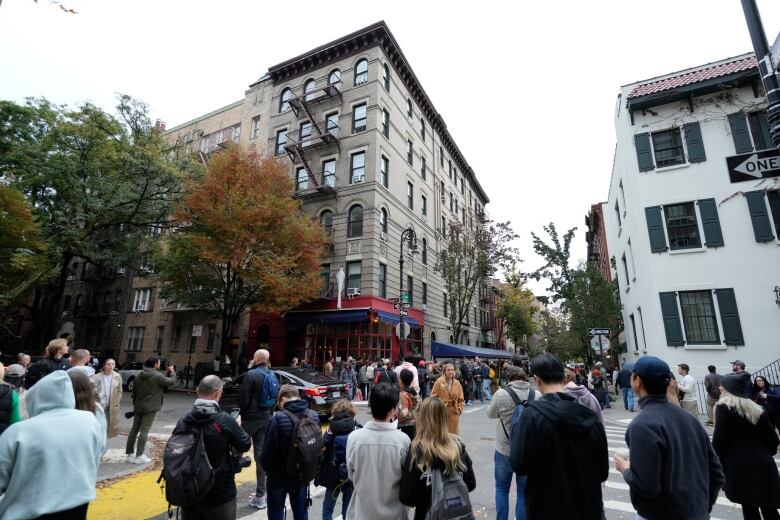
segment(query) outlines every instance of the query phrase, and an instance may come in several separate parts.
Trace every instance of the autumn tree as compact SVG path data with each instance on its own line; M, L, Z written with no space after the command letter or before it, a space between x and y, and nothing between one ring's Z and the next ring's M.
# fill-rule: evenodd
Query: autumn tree
M538 332L538 325L535 317L539 309L535 302L534 294L527 288L522 285L516 285L508 284L504 289L504 293L497 310L498 318L505 320L506 334L515 345L523 345L527 350L528 344L527 338Z
M517 237L508 222L495 222L487 218L482 214L474 215L469 213L466 223L450 222L443 246L437 256L435 270L442 275L446 292L445 303L454 341L460 342L479 286L483 284L499 270L511 272L519 260L518 251L511 243Z
M54 105L43 99L31 99L22 105L5 101L0 101L0 181L21 190L40 224L47 251L46 259L54 275L47 286L41 307L32 309L34 345L56 332L57 311L64 292L69 265L74 258L86 261L108 276L120 267L137 267L142 253L151 246L150 227L166 227L173 205L181 196L181 179L198 170L194 162L169 159L170 148L159 131L151 123L146 105L128 96L119 95L116 117L87 102L74 109Z
M222 319L222 336L221 355L227 353L230 334L243 312L249 307L270 312L285 310L318 295L319 287L320 253L324 245L324 234L320 226L301 211L300 202L292 198L292 185L284 165L278 159L260 156L234 146L210 159L203 179L187 183L187 194L175 213L177 230L168 237L155 257L155 268L161 280L163 295L191 308L212 311Z

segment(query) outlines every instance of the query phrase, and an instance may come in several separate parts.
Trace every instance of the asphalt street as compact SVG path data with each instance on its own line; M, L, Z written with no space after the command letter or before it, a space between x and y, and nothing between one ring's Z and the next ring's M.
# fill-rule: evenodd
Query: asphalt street
M476 518L495 518L493 461L496 422L486 417L487 404L476 403L465 408L461 424L461 435L474 464L478 487L470 494ZM151 484L158 472L151 475L141 472L108 487L103 495L99 494L94 508L90 507L90 518L155 518L161 520L167 518L158 486ZM610 461L611 470L608 480L603 486L603 497L607 519L633 519L635 514L631 505L627 486ZM177 420L188 411L193 400L191 395L176 393L168 393L162 410L157 416L151 431L155 435L162 438L170 434ZM617 449L626 447L624 439L625 431L632 418L636 415L614 406L605 411L605 423L611 455ZM254 490L254 467L245 469L238 477L239 481L238 518L255 519L267 519L265 511L257 511L247 506L250 495ZM741 507L731 503L722 493L712 513L713 519L742 519ZM321 518L324 488L312 488L313 505L309 512L311 519ZM369 418L367 406L359 406L359 421L365 423ZM110 500L116 503L111 513L99 504L100 500ZM128 486L133 491L117 490L111 495L113 486ZM143 513L132 504L147 503ZM121 430L129 431L130 423L129 419ZM129 400L125 400L122 408L130 409ZM340 501L336 511L341 512ZM148 514L154 510L159 514Z

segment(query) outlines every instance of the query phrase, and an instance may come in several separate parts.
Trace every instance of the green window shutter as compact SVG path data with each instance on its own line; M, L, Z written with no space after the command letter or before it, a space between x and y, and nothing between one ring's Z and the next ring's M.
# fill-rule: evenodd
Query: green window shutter
M724 342L726 345L741 346L745 344L740 322L734 290L732 289L717 289L715 291L717 298L724 335Z
M653 170L655 167L653 160L650 142L650 133L635 134L635 144L639 169L641 171L646 171Z
M693 163L706 161L706 155L701 134L700 125L697 121L694 123L689 123L684 125L685 138L689 156L689 162Z
M749 152L753 150L753 147L749 132L745 114L741 113L734 114L730 114L728 118L731 129L736 151L739 154Z
M765 202L765 196L763 191L759 190L745 193L756 240L758 242L767 242L773 240L774 236L772 232L770 221Z
M661 210L659 206L645 208L646 217L649 235L651 250L654 253L664 252L668 249L664 232L664 225Z
M676 292L659 292L663 320L668 346L683 346L685 343L682 332L677 302L677 296Z
M758 123L759 131L761 134L761 138L766 148L771 148L773 144L768 124L766 111L761 111L755 115Z
M698 203L702 221L702 226L704 230L705 244L708 247L720 247L724 245L723 237L719 220L716 202L714 198L698 200Z

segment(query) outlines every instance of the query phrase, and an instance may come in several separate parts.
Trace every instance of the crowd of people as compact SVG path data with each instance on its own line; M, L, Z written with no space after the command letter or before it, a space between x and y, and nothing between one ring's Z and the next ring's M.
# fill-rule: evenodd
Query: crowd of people
M625 431L628 450L615 452L612 462L625 481L639 519L707 519L721 489L730 500L741 505L744 519L780 519L780 477L774 458L778 447L777 414L780 392L761 375L752 378L741 361L734 361L732 374L721 375L711 366L705 381L708 419L714 426L712 440L698 418L698 400L689 398L697 385L685 363L677 367L678 380L666 362L648 355L610 375L598 365L591 370L564 364L552 354L541 354L524 367L505 362L498 366L479 359L432 363L410 357L396 362L353 360L325 364L321 370L345 383L352 391L334 404L324 436L318 417L294 385L280 385L269 365L269 351L257 350L240 385L237 411L220 408L224 381L216 374L201 378L192 410L176 424L162 462L167 498L184 519L236 519L237 497L235 475L251 463L244 453L254 452L256 485L248 506L266 511L270 520L308 520L310 483L325 487L322 520L331 520L339 504L344 519L473 518L469 494L477 485L471 457L460 435L460 419L468 402L487 401L486 417L496 420L493 466L497 520L549 518L604 519L602 486L611 471L603 411L609 405L610 379L626 410L639 411ZM0 519L46 518L83 519L95 494L96 473L108 439L118 433L122 383L111 358L95 373L88 350L70 352L66 340L52 340L40 361L0 368ZM150 460L144 453L149 428L162 403L164 389L175 383L173 366L161 372L159 357L148 357L133 389L133 423L126 445L127 461L139 463ZM25 501L29 482L62 492ZM366 398L371 418L361 425L352 400ZM176 489L198 489L196 496L177 494ZM73 478L61 479L59 468L68 467ZM190 468L179 472L183 451ZM515 509L509 511L514 479ZM305 359L297 365L313 369Z

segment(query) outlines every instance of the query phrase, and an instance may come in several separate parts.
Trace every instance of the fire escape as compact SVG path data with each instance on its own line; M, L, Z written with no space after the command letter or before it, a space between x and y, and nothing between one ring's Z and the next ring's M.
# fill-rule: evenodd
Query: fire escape
M336 187L336 171L314 171L306 153L334 145L339 148L339 134L338 117L328 117L323 121L317 121L314 116L313 106L337 99L343 104L343 99L340 90L340 84L332 83L323 87L307 92L290 100L289 105L297 118L302 118L301 111L309 121L301 125L300 131L287 134L287 144L283 147L294 164L301 164L307 173L305 187L301 185L300 179L295 178L296 190L295 196L299 198L312 198L320 196L337 196Z

